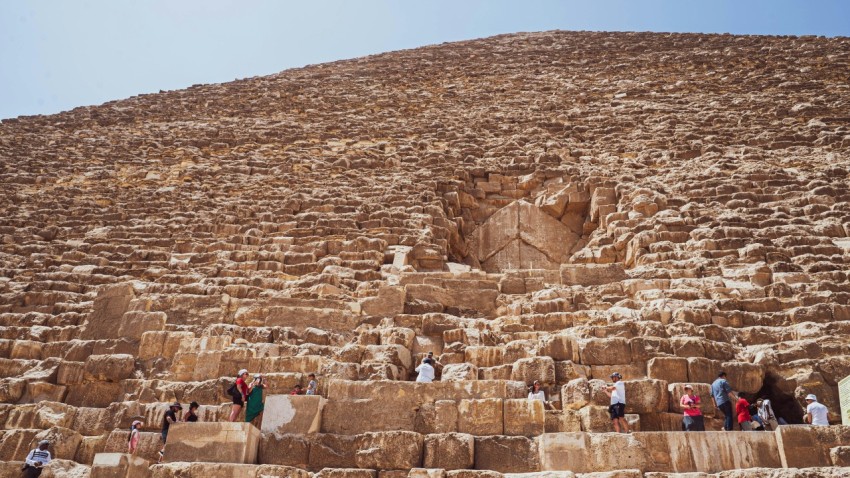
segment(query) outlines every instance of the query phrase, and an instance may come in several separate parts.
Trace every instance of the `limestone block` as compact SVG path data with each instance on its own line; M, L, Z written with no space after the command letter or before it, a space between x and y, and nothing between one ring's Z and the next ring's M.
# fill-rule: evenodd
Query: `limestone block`
M506 399L503 401L504 435L533 437L544 433L546 420L543 401L538 400L526 399Z
M70 429L56 426L36 433L33 439L33 443L43 440L48 440L52 443L50 449L54 458L73 460L79 446L82 441L82 436L77 431Z
M326 433L353 435L370 431L412 430L415 424L418 401L415 396L405 396L389 400L377 398L376 399L330 400L326 402L322 414L321 423L321 432Z
M438 400L434 402L435 414L434 433L448 433L458 431L458 407L456 402L452 400Z
M443 367L440 380L444 382L466 382L478 379L478 368L474 365L465 362L458 364L448 364Z
M35 410L33 423L35 428L42 429L46 429L55 426L67 428L73 428L74 418L76 414L76 408L63 403L57 402L42 401L37 406Z
M70 460L62 459L53 459L43 470L39 478L76 478L89 476L90 470L88 466L82 465Z
M474 438L472 435L460 433L446 433L444 434L433 434L425 436L424 443L424 455L423 466L427 468L435 468L447 470L464 469L473 467L474 461Z
M100 381L117 382L132 377L135 367L135 361L133 356L126 354L116 354L112 355L92 355L88 357L85 363L85 374L84 379L87 381Z
M384 286L379 289L377 297L371 297L363 300L361 305L362 311L365 315L385 317L391 317L404 312L405 294L404 287L392 286Z
M585 365L605 365L628 364L632 361L631 348L629 341L627 339L616 337L601 339L584 339L579 341L581 363Z
M168 462L193 461L216 463L255 463L260 435L260 431L249 423L233 422L198 422L194 423L175 423L170 426L165 458Z
M590 373L590 367L578 364L572 361L555 361L556 384L564 384L572 380L579 378L588 378Z
M502 478L505 476L503 474L495 471L489 470L453 470L445 472L445 477L448 478Z
M781 466L787 468L800 468L832 465L831 448L838 446L846 446L850 441L850 426L832 426L791 425L787 426L780 426L773 434L776 438Z
M376 470L372 470L353 468L324 468L313 476L316 478L378 478L378 474Z
M365 348L365 352L363 357L363 361L385 362L408 370L412 370L412 358L410 350L400 345L370 345Z
M688 357L688 381L692 383L711 383L716 379L721 367L720 362L700 357Z
M572 432L576 432L581 431L581 421L577 411L571 410L545 410L545 433Z
M442 469L428 468L415 468L410 470L408 474L408 478L445 478L446 474L446 470Z
M561 388L561 397L562 409L567 410L576 410L589 405L597 405L601 406L610 404L610 399L604 391L607 383L601 380L588 380L585 378L578 378L570 381Z
M299 435L288 434L262 433L258 449L258 461L265 464L269 464L293 466L301 468L306 468L309 463L309 451L310 443L307 438Z
M149 472L148 468L150 464L147 460L133 455L121 453L98 453L94 458L91 470L90 478L145 478L149 476Z
M464 361L475 365L479 367L491 367L504 364L504 348L495 346L469 346L464 349Z
M84 436L77 450L74 460L75 461L82 464L92 464L96 454L104 452L108 435L102 435L98 436Z
M87 340L113 338L119 338L120 320L129 307L130 303L135 297L132 284L120 284L104 286L99 290L94 302L92 311L89 316L84 330L81 334L81 338Z
M330 434L318 434L310 436L309 457L309 468L313 469L332 468L358 468L355 459L355 454L358 449L359 440L357 436Z
M265 433L284 434L303 434L318 433L321 428L322 411L326 401L323 397L316 395L309 396L305 395L266 395L261 431Z
M724 362L721 366L723 370L727 372L727 380L736 392L755 393L762 389L765 373L764 365L739 362Z
M667 382L661 380L646 379L642 380L626 380L624 384L626 395L626 411L629 413L646 413L663 412L667 410L669 405L669 393L667 389Z
M385 470L408 469L422 466L423 442L423 436L417 433L406 431L383 432L367 433L358 437L357 444L357 450L355 454L355 462L359 468L365 468Z
M512 367L511 378L512 380L531 384L536 380L541 382L544 385L550 385L555 383L555 364L551 357L540 356L542 357L533 357L516 360Z
M488 437L475 437L475 469L492 470L504 473L526 473L538 471L540 467L539 463L537 441L524 437L488 436Z
M461 400L458 405L458 431L462 433L466 433L477 436L490 435L499 435L503 434L503 408L502 399L494 398L486 399Z
M561 283L565 285L574 285L589 286L610 284L629 279L622 264L616 263L611 264L562 264L560 267L561 279Z
M82 383L85 375L85 362L64 361L59 364L57 371L57 377L56 382L60 385L66 385Z
M44 382L27 382L24 393L18 403L38 403L44 401L52 401L61 402L66 395L67 387Z
M688 364L687 359L678 357L656 357L649 360L647 364L647 373L649 378L663 380L669 382L688 382Z
M275 465L268 465L220 463L200 463L178 462L153 465L150 469L152 478L186 478L191 477L230 478L265 478L278 477L301 478L309 478L313 476L307 471L287 466Z
M577 411L581 424L581 430L585 432L603 433L613 431L613 427L607 406L592 405L584 407Z
M580 360L579 353L575 338L564 334L552 334L541 339L541 355L545 355L550 357L556 361L568 361L577 362Z
M118 337L121 337L136 341L141 340L143 333L150 331L160 331L164 330L167 319L166 313L159 312L129 311L121 316L118 332Z

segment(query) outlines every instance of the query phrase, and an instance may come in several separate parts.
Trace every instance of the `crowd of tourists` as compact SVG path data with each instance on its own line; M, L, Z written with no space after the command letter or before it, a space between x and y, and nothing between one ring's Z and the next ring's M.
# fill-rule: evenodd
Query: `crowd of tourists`
M776 414L769 398L759 397L751 404L743 393L736 393L728 382L726 372L720 371L717 378L710 386L711 403L724 417L723 430L730 431L737 429L743 431L763 430L771 431L788 422ZM264 408L263 390L267 387L263 374L255 374L251 380L247 369L242 369L226 393L232 397L232 407L228 420L235 423L245 408L244 421L260 425ZM610 375L611 382L605 385L604 391L611 400L608 409L614 432L631 433L625 414L626 404L626 392L622 374L615 372ZM694 393L693 385L687 384L683 387L684 393L678 401L683 413L682 431L705 431L702 397ZM162 446L159 452L159 460L163 458L169 430L172 424L180 422L197 422L199 418L198 412L200 405L193 401L185 412L179 402L171 403L163 417L160 436ZM43 440L27 455L23 469L25 478L35 478L40 476L43 467L50 463L49 441ZM810 425L828 426L828 408L819 402L813 393L804 397L807 404L803 420ZM433 352L429 352L415 369L417 375L416 382L429 383L435 381L436 369L442 365L434 358ZM137 419L132 422L128 439L128 452L134 455L137 451L144 423ZM306 390L299 383L291 390L290 395L318 395L318 384L315 373L309 373ZM538 380L528 386L528 400L540 400L547 407L551 406Z

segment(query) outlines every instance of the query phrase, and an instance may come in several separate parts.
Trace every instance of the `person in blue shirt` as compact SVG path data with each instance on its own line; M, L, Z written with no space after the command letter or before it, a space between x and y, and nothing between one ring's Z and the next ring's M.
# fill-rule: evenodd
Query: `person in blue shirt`
M716 407L724 414L724 431L731 431L733 426L733 415L732 402L735 398L732 388L726 379L726 375L725 371L720 371L716 380L712 383L711 388L712 398Z

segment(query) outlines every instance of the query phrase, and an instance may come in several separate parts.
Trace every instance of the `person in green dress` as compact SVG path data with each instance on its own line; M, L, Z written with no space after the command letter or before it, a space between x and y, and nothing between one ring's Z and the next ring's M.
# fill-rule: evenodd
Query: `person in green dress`
M256 418L258 425L262 420L262 414L264 409L263 396L263 390L265 386L264 379L261 374L254 375L254 382L248 395L245 418L246 422L253 422Z

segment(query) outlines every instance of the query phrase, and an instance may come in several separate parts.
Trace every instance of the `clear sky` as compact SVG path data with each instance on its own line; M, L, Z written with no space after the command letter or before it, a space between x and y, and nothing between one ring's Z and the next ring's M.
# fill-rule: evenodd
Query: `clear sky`
M0 119L29 114L47 114L139 94L267 74L294 67L438 43L484 37L502 33L554 30L724 32L743 34L774 34L850 36L850 0L586 0L582 1L530 0L335 0L274 1L270 0L0 0Z

